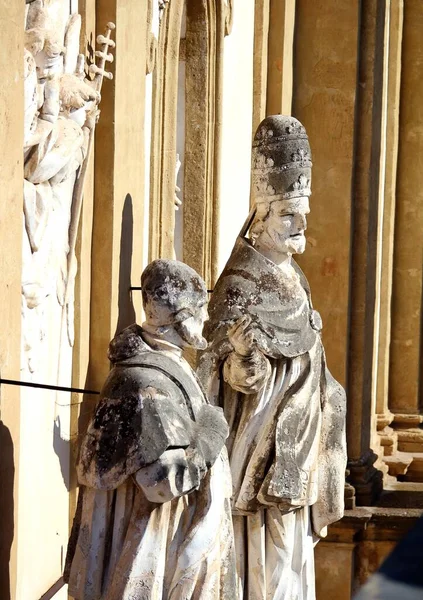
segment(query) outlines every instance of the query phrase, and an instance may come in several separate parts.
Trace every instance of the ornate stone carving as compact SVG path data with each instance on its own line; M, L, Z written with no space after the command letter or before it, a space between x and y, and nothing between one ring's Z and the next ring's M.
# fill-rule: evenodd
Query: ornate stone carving
M68 550L65 578L69 581L69 593L77 600L96 598L127 600L135 599L196 598L208 600L213 589L213 598L236 599L233 539L229 499L231 492L230 473L224 444L229 430L221 409L210 405L182 353L183 347L206 348L201 328L206 317L207 290L204 283L193 269L176 261L156 260L147 267L141 279L143 303L147 321L141 327L133 324L114 338L109 347L109 357L113 367L101 393L100 401L82 444L77 470L81 487L79 505Z
M176 129L180 38L182 17L185 4L184 0L174 0L160 3L160 20L158 42L153 91L152 138L152 157L150 179L149 254L150 260L159 257L173 258L174 254L175 205L174 201L175 193L176 137Z
M201 356L198 373L213 403L222 404L231 430L227 443L230 459L233 483L232 501L238 574L243 590L239 597L315 600L313 547L315 540L326 535L327 526L343 516L346 458L345 435L345 393L327 369L320 333L321 317L312 307L309 283L291 255L304 252L306 222L309 206L311 171L310 150L305 129L295 118L280 116L267 117L260 125L253 144L253 177L261 183L255 206L237 240L231 256L215 287L209 306L210 318L204 333L211 345Z
M37 371L37 361L43 357L42 342L52 344L51 337L56 337L56 332L63 330L63 315L68 317L65 325L71 345L73 340L73 288L76 269L75 248L85 172L92 134L98 115L102 76L112 77L104 69L106 62L113 59L106 49L114 43L109 39L111 25L106 36L100 36L101 49L96 52L101 65L91 65L94 81L86 78L84 72L84 56L79 54L80 16L76 14L69 15L67 3L57 0L47 2L36 0L27 7L25 38L25 58L24 195L24 222L25 228L23 245L22 312L26 363L22 367L32 372ZM61 338L57 343L57 356L60 352Z

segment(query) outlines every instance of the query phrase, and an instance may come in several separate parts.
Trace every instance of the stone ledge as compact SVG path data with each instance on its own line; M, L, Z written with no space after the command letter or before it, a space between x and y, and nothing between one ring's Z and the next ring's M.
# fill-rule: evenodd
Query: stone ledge
M395 542L402 538L423 514L423 508L392 508L391 507L358 507L352 510L346 510L343 518L339 521L329 527L328 536L322 541L329 543L356 543L361 541L370 540L391 541Z

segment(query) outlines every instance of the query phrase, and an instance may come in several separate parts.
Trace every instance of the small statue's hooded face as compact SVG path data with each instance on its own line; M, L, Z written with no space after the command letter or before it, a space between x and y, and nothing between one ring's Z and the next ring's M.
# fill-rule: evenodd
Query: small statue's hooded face
M176 332L180 338L182 347L193 347L197 349L205 349L207 343L202 333L203 326L208 317L207 308L207 290L204 282L193 269L181 262L173 260L160 259L150 263L143 273L141 280L143 303L147 325L154 328L164 339L171 336L172 332Z

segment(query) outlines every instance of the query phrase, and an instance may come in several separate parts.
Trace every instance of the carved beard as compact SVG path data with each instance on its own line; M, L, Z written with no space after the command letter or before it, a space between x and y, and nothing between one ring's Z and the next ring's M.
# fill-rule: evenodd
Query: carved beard
M191 329L186 323L186 321L182 321L174 324L174 329L186 344L191 347L197 350L204 350L207 348L208 344L206 340L200 333L194 332Z

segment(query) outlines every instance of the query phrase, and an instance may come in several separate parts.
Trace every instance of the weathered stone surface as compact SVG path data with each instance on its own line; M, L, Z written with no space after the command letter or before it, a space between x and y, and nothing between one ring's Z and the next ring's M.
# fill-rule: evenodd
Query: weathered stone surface
M74 312L75 277L77 273L77 257L83 256L84 276L90 271L91 243L88 252L80 251L76 243L78 230L80 244L86 244L87 226L79 230L81 204L90 203L89 192L82 203L86 173L93 158L91 153L93 132L98 116L99 86L104 75L97 73L92 82L86 75L85 56L80 54L80 40L87 40L88 36L80 35L82 17L75 13L77 3L64 0L36 0L26 5L24 16L6 18L20 23L22 30L21 57L14 64L23 66L21 100L25 118L16 121L20 129L20 150L24 165L20 178L20 195L22 238L15 235L15 245L22 244L22 254L15 249L13 254L19 262L22 295L20 304L22 335L16 330L21 346L21 365L9 376L13 379L53 385L85 387L86 374L77 382L73 378L73 358L80 362L80 345L74 346L74 323L79 328L81 313L88 317L87 296L82 300L78 289ZM21 387L20 442L18 436L13 440L25 466L19 477L20 488L33 490L31 494L22 493L14 500L20 526L15 525L15 538L18 542L18 559L21 571L12 597L41 597L62 574L63 564L61 557L69 535L70 493L72 489L70 462L71 413L79 400L69 393ZM96 46L95 37L91 37L92 50L111 53L107 43ZM92 68L99 68L107 62L104 58L91 56ZM82 326L85 346L89 343L88 326ZM11 118L10 108L5 104L1 112ZM43 553L38 552L41 534L43 538ZM38 476L33 476L40 464L44 465ZM89 276L82 286L86 289L90 286ZM7 136L8 144L14 144L13 136ZM82 13L88 3L79 3ZM22 77L19 69L12 77ZM9 48L5 54L13 56ZM21 39L15 36L15 44Z
M24 370L48 380L48 375L38 364L47 343L55 346L57 356L66 355L66 346L73 343L73 288L76 271L75 248L83 189L84 171L98 114L97 106L100 100L100 90L106 59L102 63L102 68L92 64L95 81L84 80L84 56L79 54L79 40L82 18L76 14L69 16L67 7L60 0L47 4L33 1L28 10L25 33L25 57L24 200L25 234L23 242L22 308L25 357L28 364L23 363ZM101 50L105 57L112 40L101 45ZM53 343L55 328L60 331L59 339Z
M311 152L304 127L295 118L278 115L266 118L259 126L253 144L253 178L254 208L238 238L231 256L215 287L210 303L210 319L204 332L211 345L201 357L198 371L212 402L223 406L231 431L227 444L229 452L233 483L233 509L238 575L241 585L240 597L314 600L315 596L313 545L315 536L324 537L328 525L342 517L346 460L345 437L345 393L327 370L320 334L322 326L319 314L313 309L308 281L291 256L303 252L311 182Z
M209 404L182 353L184 347L204 347L201 331L206 315L207 292L203 280L189 267L176 261L157 260L149 265L142 275L143 301L147 320L142 327L135 325L125 329L110 343L109 356L113 367L102 390L100 401L82 444L77 469L81 486L80 503L68 549L66 577L71 595L77 600L132 600L136 598L163 600L170 598L232 598L236 598L233 535L230 511L230 477L224 445L229 431L222 410Z

